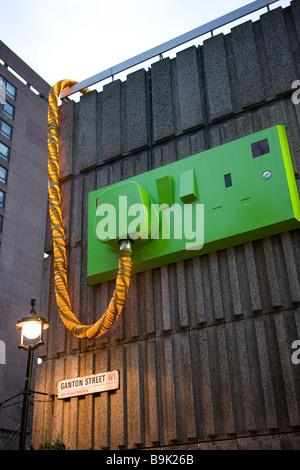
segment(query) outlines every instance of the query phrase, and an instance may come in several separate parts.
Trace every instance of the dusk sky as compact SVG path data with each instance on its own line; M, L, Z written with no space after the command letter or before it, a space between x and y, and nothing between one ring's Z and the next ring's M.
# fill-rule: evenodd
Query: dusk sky
M87 2L80 0L11 0L7 2L3 1L0 9L1 29L1 40L51 85L60 79L67 78L81 81L123 61L174 38L251 2L247 0L212 0L208 1L200 0L91 0ZM280 0L271 6L271 8L290 5L290 0ZM253 18L257 18L267 10L263 9Z

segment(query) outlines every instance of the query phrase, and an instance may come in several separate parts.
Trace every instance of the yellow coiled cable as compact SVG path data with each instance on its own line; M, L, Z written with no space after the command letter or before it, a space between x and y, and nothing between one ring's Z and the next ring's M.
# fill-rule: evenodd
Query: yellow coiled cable
M53 241L54 263L54 275L56 299L59 313L64 325L76 336L80 338L95 338L103 334L110 328L121 312L122 310L130 282L132 263L132 254L131 243L127 241L120 244L120 254L118 271L114 293L108 307L100 319L95 323L91 325L84 325L80 323L74 314L71 307L68 291L67 272L67 259L65 241L65 234L63 225L61 203L59 176L59 158L58 135L58 103L60 94L62 90L78 83L71 80L61 80L52 87L49 94L48 117L48 180L49 208ZM87 93L89 89L83 89L80 93Z

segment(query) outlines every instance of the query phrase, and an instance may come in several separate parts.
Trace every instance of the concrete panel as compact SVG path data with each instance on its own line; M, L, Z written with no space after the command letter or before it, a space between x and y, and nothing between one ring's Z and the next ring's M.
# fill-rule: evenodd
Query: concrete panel
M49 253L52 252L53 248L52 236L51 225L50 217L48 207L47 209L46 218L45 231L44 250L45 253Z
M71 196L70 205L70 219L69 223L70 231L68 240L71 246L75 246L81 243L83 238L82 221L83 191L84 177L81 173L78 177L72 180ZM63 199L64 203L65 205L65 199Z
M130 417L128 421L128 447L131 448L143 447L145 440L144 406L143 398L144 392L143 369L143 345L136 342L126 346L127 355L126 353L127 361L127 412Z
M281 450L281 446L280 437L278 436L260 436L258 437L252 437L248 438L238 439L238 450Z
M229 346L227 336L227 329L225 325L220 325L212 330L211 335L213 335L215 343L214 344L217 358L216 365L214 368L214 380L218 385L217 389L221 392L216 391L216 401L220 400L219 419L219 433L225 437L230 438L236 434L236 429L234 415L234 399L232 391L231 378L231 372L229 358Z
M57 357L57 351L61 353L65 352L66 348L65 339L66 331L62 322L59 316L55 296L54 282L54 278L53 267L52 269L51 276L50 291L52 294L49 300L49 308L48 315L49 327L47 333L47 358L53 358Z
M176 407L176 367L173 346L173 337L167 336L163 338L160 344L162 359L161 374L162 386L163 417L164 427L164 440L165 444L169 444L176 443L180 438L180 427L181 423L179 419L177 419L178 415L181 411L179 407Z
M211 278L212 294L214 310L214 317L216 320L220 320L224 318L223 305L221 286L220 279L218 260L218 253L212 253L208 255L209 259L210 275Z
M296 335L289 337L289 331L285 324L284 319L282 315L274 316L274 324L277 337L280 359L280 363L287 409L287 417L290 426L297 426L299 422L300 414L298 399L299 395L299 381L294 374L294 365L291 360L291 344Z
M199 70L199 61L196 47L194 46L178 53L176 59L178 84L179 104L180 111L181 131L184 132L203 125L204 120L203 115L203 109L201 97L202 93Z
M298 314L298 309L274 315L269 315L265 317L266 331L266 335L268 342L270 368L272 379L274 398L280 429L289 429L295 422L299 421L299 412L296 395L299 394L299 378L297 375L295 367L291 360L291 345L294 338L298 336L299 332L295 327L295 320Z
M144 317L146 319L145 324L145 330L147 335L152 335L155 331L155 324L154 307L153 290L152 271L148 270L143 273L140 277L141 282L140 283L140 292L142 295L140 306L141 304L141 309L145 308L145 312Z
M139 338L141 334L141 330L142 326L139 320L139 307L137 308L139 301L138 291L139 289L137 275L132 275L130 283L130 294L128 298L128 302L124 305L122 314L122 318L124 326L124 335L127 340L130 340Z
M62 216L65 235L65 241L66 245L70 245L70 232L71 210L73 209L72 192L72 181L73 180L69 179L63 182L61 186L61 200L63 201L62 208Z
M292 2L291 3L291 12L293 20L296 33L298 38L298 42L300 43L300 33L299 29L300 17L300 7L299 2L294 1Z
M144 150L134 155L135 173L135 175L139 174L144 173L151 169L150 154L150 150Z
M126 350L124 350L122 345L120 345L111 349L111 370L122 370L122 376L120 382L120 388L115 392L117 393L111 395L111 449L117 450L126 448L126 432L125 428L126 424L126 410L124 407L125 402L124 395L126 396L127 385L126 376Z
M184 328L184 327L188 327L190 323L189 320L187 304L187 295L185 281L185 271L183 262L177 262L176 265L177 288L177 293L178 297L177 302L179 313L179 318L180 326Z
M247 270L247 274L248 278L251 300L252 312L262 312L262 304L260 292L258 274L255 257L253 244L254 243L250 242L245 244L244 248L245 252L245 259Z
M299 450L300 446L300 433L295 432L295 433L288 434L286 435L284 434L280 435L281 443L281 449L284 450Z
M270 368L270 363L268 355L268 342L266 326L263 317L257 318L254 325L255 331L252 330L256 338L256 343L257 353L256 362L259 366L256 370L257 374L260 375L261 385L261 401L263 398L263 403L261 403L261 411L262 415L265 414L266 426L267 430L274 430L278 428L278 422L276 413L276 409L274 393L272 385L272 376Z
M161 294L162 308L162 312L163 330L166 332L172 330L172 320L170 302L170 292L168 273L168 267L163 267L160 269L161 273Z
M95 314L94 317L98 319L103 315L106 309L109 304L113 290L113 285L110 290L110 283L101 283L95 290L95 299L94 310ZM113 341L113 332L111 329L101 337L101 342L96 342L96 347L100 348L106 344L111 344ZM121 324L123 319L120 319Z
M227 63L224 38L223 33L203 41L203 56L205 79L209 114L212 121L222 117L227 116L233 113L233 105L231 95L231 88ZM218 63L218 67L214 66Z
M103 130L102 141L103 161L122 155L122 142L121 119L121 84L120 80L117 80L105 86L104 85L102 94L103 112Z
M33 423L33 427L37 430L34 434L32 444L35 449L39 449L40 444L42 440L44 429L46 429L45 418L45 410L46 412L45 404L39 401L40 397L36 394L34 398L35 399L34 406ZM35 384L36 390L40 390L45 391L47 384L47 364L48 363L44 362L39 365L37 371Z
M75 105L73 101L69 101L63 105L59 107L58 117L59 121L59 130L58 134L59 152L60 178L65 178L69 176L73 173L73 130L74 108Z
M195 302L196 313L195 318L196 316L196 322L200 325L206 324L205 305L204 295L203 288L203 283L202 266L199 257L197 257L192 260L192 277L194 282Z
M240 96L240 100L242 108L247 108L264 101L265 97L261 74L260 73L260 65L258 60L257 49L253 29L252 22L249 21L231 29L231 34L235 63L236 71L239 83L238 87L236 91Z
M152 103L153 123L153 136L154 142L158 142L169 137L174 135L174 117L172 91L171 70L171 63L169 57L153 64L151 68Z
M145 389L145 425L146 445L150 447L159 444L161 439L161 434L160 430L163 424L158 399L158 391L160 384L157 374L159 358L156 353L156 339L149 339L146 344L145 379L144 385Z
M96 122L97 100L97 91L92 91L92 92L82 95L80 101L77 105L78 109L78 126L79 124L78 133L78 140L76 148L76 164L75 169L76 173L83 171L95 166L97 163L97 143Z
M82 242L86 245L88 236L87 232L88 222L88 193L96 189L96 172L90 172L85 174L83 178L82 191L83 196L82 197L82 221L79 219L78 223L82 222ZM74 219L74 224L76 224L78 220ZM76 216L76 212L73 212L74 216ZM73 211L76 210L73 205Z
M106 450L110 448L110 416L111 412L110 403L110 393L100 393L95 395L94 402L94 450ZM104 372L110 370L109 361L109 350L97 350L95 357L95 373Z
M210 369L209 339L207 329L201 329L197 331L197 341L199 362L197 362L198 368L198 372L200 378L199 389L199 415L203 417L199 424L200 426L200 435L205 439L210 439L214 437L216 433L214 420L214 416L212 380Z
M273 307L278 307L279 309L282 305L282 302L279 285L278 278L276 271L275 262L273 254L272 240L268 237L269 238L264 239L262 243L263 243L263 250L265 258L266 268L269 284L271 299Z
M71 306L73 312L78 319L80 319L81 311L80 307L81 303L81 280L82 258L82 247L76 247L68 250L68 287ZM74 336L68 331L66 331L66 341L68 346L68 350L70 351L78 349L80 345L79 339ZM64 328L62 321L60 321L60 329ZM57 316L59 315L57 311Z
M176 342L177 356L179 360L180 381L179 381L181 405L182 409L183 433L185 442L197 440L197 433L196 418L194 414L190 413L190 411L195 409L193 389L192 359L190 349L190 336L187 334L181 334L176 336Z
M78 426L78 397L74 397L69 400L64 400L64 421L63 438L66 449L70 450L74 450L77 448L78 440L78 434L77 430ZM71 353L66 361L65 379L74 378L80 376L80 358L78 354L72 355Z
M79 397L78 402L78 425L77 429L78 437L78 450L89 450L93 449L94 441L93 431L94 411L94 401L93 396L90 394L83 397ZM80 376L88 376L93 374L95 370L94 367L94 353L88 352L80 356Z
M64 426L64 422L63 415L64 404L63 400L57 400L53 408L52 423L52 436L49 428L48 435L48 439L52 438L53 441L57 439L61 439L63 435ZM65 357L60 357L54 362L55 366L54 373L55 378L57 378L57 381L63 380L65 376ZM52 384L54 385L52 392L57 395L57 390L54 388L56 384ZM50 396L48 406L51 410L52 404L50 401ZM42 398L40 395L40 399Z
M147 75L144 69L138 71L128 75L126 85L126 101L127 117L126 121L127 125L127 132L128 150L129 152L146 147L148 144L148 117L147 102L148 98L147 93Z
M267 66L268 66L270 74L270 80L269 84L272 88L274 96L279 96L291 90L291 86L296 77L296 73L291 52L291 48L285 24L283 12L281 8L277 8L261 16L260 20L263 33L264 43L264 47L268 60Z
M50 289L52 273L52 257L48 257L43 259L42 282L45 287L41 292L40 311L40 315L46 319L48 319L49 304L50 296ZM44 338L45 345L41 346L38 353L39 357L47 356L47 342L48 334L47 330L45 330L45 340Z
M293 303L297 304L300 300L300 290L298 272L295 255L293 248L293 242L292 237L290 232L286 232L281 235L282 245L287 272L287 276L289 281L289 286L291 295L291 299Z

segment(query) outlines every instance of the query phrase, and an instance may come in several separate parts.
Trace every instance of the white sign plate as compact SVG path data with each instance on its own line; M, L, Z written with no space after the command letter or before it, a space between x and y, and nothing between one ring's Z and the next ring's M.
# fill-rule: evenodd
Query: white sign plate
M119 370L112 370L114 371L104 372L88 376L61 380L58 384L58 399L70 398L76 396L115 390L119 388Z

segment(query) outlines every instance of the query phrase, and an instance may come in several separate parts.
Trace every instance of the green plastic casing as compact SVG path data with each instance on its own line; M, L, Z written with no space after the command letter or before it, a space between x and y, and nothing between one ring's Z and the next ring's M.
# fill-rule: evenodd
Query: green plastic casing
M284 126L275 126L136 176L126 180L89 193L88 224L88 266L87 270L88 282L92 285L117 278L120 239L135 237L133 241L133 273L140 272L262 238L300 227L300 204L286 133ZM106 212L98 207L106 203L115 209L115 230L105 239L100 232L100 228L106 226L112 228L109 224L114 214L109 219ZM119 224L120 212L124 215L135 203L147 209L141 212L133 212Z

